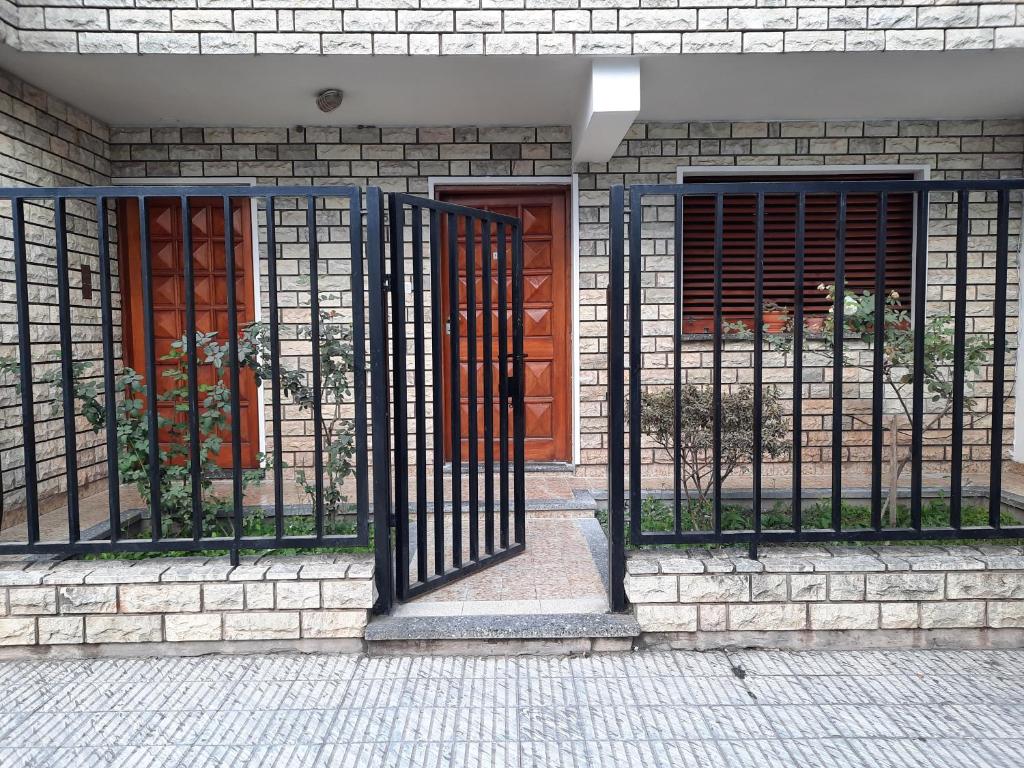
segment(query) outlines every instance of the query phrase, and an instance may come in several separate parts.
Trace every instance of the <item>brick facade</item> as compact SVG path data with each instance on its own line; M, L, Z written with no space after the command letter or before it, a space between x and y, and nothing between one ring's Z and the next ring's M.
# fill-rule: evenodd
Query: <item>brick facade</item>
M516 0L512 2L432 0L369 0L325 0L296 7L288 3L216 2L205 0L130 0L115 7L100 3L65 0L4 0L0 5L0 25L8 45L27 51L79 53L234 54L530 55L545 54L608 55L660 55L686 53L743 53L994 49L1024 47L1024 6L1017 2L958 2L877 0L868 7L859 0L840 0L825 7L813 0L797 0L781 5L773 0L703 2L680 0L653 3L642 0L611 4L597 0Z
M885 121L635 124L609 164L570 167L570 131L566 128L463 128L245 129L125 129L112 132L112 175L116 178L231 176L256 177L260 183L333 183L378 184L388 190L426 194L429 178L469 176L567 176L576 170L579 188L579 300L580 471L601 473L605 462L605 310L608 261L608 189L614 183L673 182L680 166L834 166L840 171L853 165L927 167L931 178L988 178L1020 175L1024 167L1024 120L902 121ZM667 245L658 232L645 239L645 384L666 384L667 351L671 348L670 324L662 320L672 304L663 287L672 285L664 255ZM971 331L990 328L994 205L979 198L972 209L972 255ZM949 308L952 295L949 280L953 246L949 235L956 216L949 197L934 197L930 214L929 305L932 311ZM822 361L805 373L807 462L828 462L831 384ZM696 338L686 341L694 366L687 374L694 381L708 381L709 342ZM851 420L847 427L849 461L865 460L868 439ZM790 380L789 358L767 354L765 382ZM749 343L733 342L724 365L749 372ZM970 460L986 460L984 427L966 438ZM864 410L855 371L843 379L853 388L847 412ZM1016 333L1015 268L1011 276L1009 331ZM1012 382L1016 343L1011 337L1006 377ZM929 458L950 459L940 437ZM979 412L986 413L983 376L978 388ZM1020 206L1015 200L1012 225L1015 236ZM1012 417L1007 424L1007 445L1012 437ZM665 460L651 450L647 461Z
M61 563L5 563L0 570L0 650L24 653L27 649L50 649L54 646L114 646L145 643L150 654L154 643L198 643L219 651L245 650L245 641L276 642L292 648L302 648L302 642L358 640L354 646L343 646L344 650L358 650L376 596L370 556L307 557L266 557L234 567L222 559L162 559L150 561L68 561Z
M251 178L262 184L333 184L380 185L384 190L428 194L428 180L456 177L576 177L578 196L577 337L580 433L574 436L580 473L602 475L606 460L606 294L608 262L608 189L613 183L672 182L681 166L816 166L849 170L850 165L926 167L931 178L1017 177L1024 173L1024 120L951 120L689 123L635 123L609 163L572 166L569 127L221 128L119 128L111 129L10 76L2 80L5 146L0 169L9 183L94 185L113 179L182 178L196 179ZM668 306L664 233L652 232L645 240L645 384L664 385L670 332L664 319ZM300 323L308 312L308 291L302 279L306 250L302 221L283 207L278 213L278 291L285 325ZM984 332L991 327L993 204L972 198L970 330ZM56 350L51 212L39 209L32 259L40 271L33 301L39 303L40 336L34 340L41 360ZM930 214L929 308L948 309L954 209L950 198L934 196ZM829 456L829 372L809 361L805 379L806 462L826 462ZM61 425L44 401L37 405L47 493L63 488ZM79 359L98 358L98 296L82 302L76 272L71 279ZM307 414L286 413L286 461L294 466L310 464L311 432ZM347 257L347 212L327 206L322 213L323 258ZM19 430L9 428L1 442L5 490L15 502L23 480ZM95 259L95 211L72 211L72 264ZM1008 382L1014 379L1017 309L1016 256L1020 203L1014 199L1012 217ZM102 477L101 439L79 424L81 483ZM695 337L686 341L690 381L707 381L708 341ZM14 353L13 283L4 283L3 355ZM988 459L984 421L965 437L967 459L981 463ZM847 461L862 461L866 456L865 435L851 419L846 426ZM3 424L20 425L19 403L9 378L2 395ZM749 376L749 348L735 341L727 351L725 365ZM788 359L768 353L765 381L786 381L791 376ZM854 373L848 373L848 414L864 405L864 389ZM949 461L947 448L940 434L930 445L928 459ZM347 277L337 272L322 281L323 290L345 291ZM263 307L268 304L264 250L261 245ZM1007 402L1006 446L1011 441L1013 401ZM655 465L667 458L650 449L644 458ZM293 364L303 365L303 352L292 344ZM978 411L987 411L982 375Z
M109 128L95 118L0 70L0 186L54 186L107 184L110 178ZM35 379L50 369L59 350L52 205L26 204L25 213L34 355L38 362ZM80 276L82 263L91 266L93 276L98 274L95 206L72 200L68 206L69 260L76 355L79 360L100 360L98 283L93 301L82 301ZM0 466L7 505L23 500L24 472L21 405L12 374L0 374ZM65 489L62 422L53 412L49 388L39 384L36 389L37 445L41 494L46 495ZM0 358L17 358L17 336L10 204L0 205ZM105 476L104 455L96 450L103 436L94 436L84 423L78 424L80 482L84 484Z
M1009 633L1009 642L1016 643L1024 624L1024 576L1019 570L1024 563L1019 548L1000 546L964 547L917 547L864 548L858 552L824 547L766 548L757 562L726 552L655 553L634 555L627 563L626 590L648 647L713 648L732 646L807 647L847 642L864 648L874 645L927 645L944 632L959 632L960 644L968 631L982 644L999 642L999 633Z

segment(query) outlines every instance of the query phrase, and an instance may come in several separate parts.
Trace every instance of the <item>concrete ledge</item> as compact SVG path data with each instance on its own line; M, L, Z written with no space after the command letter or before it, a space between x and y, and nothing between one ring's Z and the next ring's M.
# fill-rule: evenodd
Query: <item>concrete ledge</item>
M442 617L383 617L374 619L366 629L365 638L370 643L385 641L448 641L481 640L485 641L586 639L597 638L634 638L639 634L640 626L632 616L615 614L542 614L535 615L448 616Z
M535 655L583 656L599 653L622 652L633 650L635 644L632 638L563 638L559 639L504 639L406 640L395 640L368 642L366 652L370 656L437 655L502 656Z
M715 648L734 646L795 648L814 647L1011 647L1024 646L1024 550L1020 547L986 543L978 546L890 546L868 547L789 546L764 547L759 561L748 560L739 550L663 550L635 553L627 563L626 591L643 635L643 644L654 647Z
M306 555L293 557L273 556L245 558L239 566L231 566L226 558L162 558L136 561L72 560L62 562L21 560L0 562L0 650L5 658L29 655L120 655L159 654L191 655L195 653L319 649L321 643L349 652L360 650L370 610L376 598L372 557L365 555Z

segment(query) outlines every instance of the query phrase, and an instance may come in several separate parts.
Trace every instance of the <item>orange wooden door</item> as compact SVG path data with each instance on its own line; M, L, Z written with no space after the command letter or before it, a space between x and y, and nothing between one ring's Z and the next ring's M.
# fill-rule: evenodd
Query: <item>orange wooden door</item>
M568 231L568 189L563 187L521 187L438 190L440 200L520 218L523 224L523 277L525 380L525 459L529 461L571 461L571 413L570 255ZM470 402L466 392L469 373L466 319L468 315L464 225L460 222L457 235L459 259L460 387L461 457L467 460ZM498 270L496 229L492 229L491 282L493 380L497 399L498 377ZM476 334L480 340L483 330L483 299L481 235L479 228L474 235L475 297ZM477 435L484 435L483 341L477 343ZM508 316L507 352L512 353L511 238L506 245ZM446 217L442 215L443 317L449 317L449 303L446 254ZM451 434L451 391L446 382L444 390L446 456L450 458ZM445 344L442 377L450 372L451 345ZM494 410L494 433L499 437L499 404ZM478 454L483 461L482 436ZM512 420L509 412L509 437Z
M166 392L172 385L163 374L174 366L159 359L170 351L170 344L185 337L187 325L182 223L180 201L176 198L155 198L148 201L148 220L152 275L153 323L157 364L157 392ZM194 273L197 333L216 331L218 343L225 344L229 338L223 204L221 198L197 198L190 201L193 246L191 255ZM123 299L125 362L142 375L145 371L145 345L143 313L141 255L138 207L136 200L126 200L120 209L119 231L125 234L121 274ZM248 200L234 200L232 207L232 229L235 246L236 293L238 329L255 320L250 208ZM258 388L251 372L244 369L240 373L241 458L243 468L258 467L259 439L259 411ZM232 462L229 428L223 436L224 443L215 459L218 466L230 469ZM160 415L184 422L186 414L175 414L172 402L160 405ZM208 365L200 365L200 384L214 384L214 369ZM229 373L225 369L224 382L230 384Z

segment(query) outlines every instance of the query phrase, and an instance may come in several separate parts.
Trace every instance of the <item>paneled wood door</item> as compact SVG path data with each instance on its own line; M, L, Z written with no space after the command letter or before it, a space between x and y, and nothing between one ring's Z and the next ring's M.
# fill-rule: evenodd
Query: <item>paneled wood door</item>
M571 431L571 347L569 211L569 190L566 186L523 186L437 189L438 199L522 219L524 277L523 281L525 377L525 460L530 461L572 461ZM466 383L468 375L467 346L463 340L459 352L462 372L461 407L462 457L467 456L469 404ZM465 231L458 233L461 338L465 340L466 290ZM477 334L482 327L481 239L479 231L475 237ZM498 335L496 238L492 236L492 298L494 335ZM508 348L511 352L511 240L507 246L508 281ZM449 298L447 272L442 280L444 317L448 317ZM449 371L450 347L446 344L441 376ZM450 419L446 418L446 457L450 459ZM445 413L451 413L450 390L445 386ZM477 364L478 392L482 392L482 365ZM483 421L483 401L477 407L478 420ZM493 357L497 361L497 344L495 340ZM447 232L442 233L441 243L447 242ZM477 361L482 360L478 344Z
M177 198L153 198L147 203L152 276L153 322L157 362L157 392L165 392L171 385L163 373L173 366L158 359L169 352L171 343L184 337L187 328L181 205ZM195 285L196 327L199 333L216 331L219 343L226 343L228 336L228 316L223 203L221 198L194 198L189 201L192 225L192 254ZM141 256L138 206L136 200L125 200L119 209L119 231L124 234L121 272L125 362L141 374L145 371L145 346L143 314ZM235 246L236 292L238 328L255 320L250 204L248 200L234 200L233 205L232 228ZM240 371L241 456L243 469L258 467L259 440L259 412L258 389L251 371ZM231 468L230 434L223 434L224 444L215 460L221 468ZM199 384L213 384L214 372L210 365L199 365ZM161 404L160 415L185 421L185 414L175 414L172 403Z

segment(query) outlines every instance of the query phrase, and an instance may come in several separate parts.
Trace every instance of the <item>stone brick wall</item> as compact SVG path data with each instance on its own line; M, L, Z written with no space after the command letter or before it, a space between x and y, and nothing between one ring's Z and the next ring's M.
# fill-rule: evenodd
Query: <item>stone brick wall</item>
M815 166L841 173L852 165L925 167L932 179L977 179L1021 176L1024 169L1024 120L910 121L862 121L635 124L609 164L580 169L581 326L584 465L603 460L605 420L603 383L607 246L607 189L612 183L675 183L679 166ZM643 382L655 389L671 384L673 278L672 207L656 199L644 212L643 259ZM990 334L993 317L995 225L993 196L971 195L969 248L968 333ZM831 373L827 357L813 352L821 343L804 354L804 472L827 473L831 454ZM933 194L929 214L928 313L952 312L956 203L950 194ZM849 365L844 371L844 461L863 462L870 458L870 435L864 417L870 412L870 374ZM979 471L989 458L987 422L991 397L990 369L985 367L975 381L978 419L968 419L964 455ZM1006 381L1013 382L1018 308L1016 257L1021 211L1019 194L1012 197ZM694 335L683 342L685 381L708 384L711 376L711 344ZM751 342L729 341L725 348L723 381L728 385L752 381ZM792 357L768 348L764 358L764 383L777 386L785 405L792 396ZM949 462L949 423L939 423L928 435L926 460ZM665 473L669 456L645 441L644 463L658 463L649 474ZM1012 443L1012 388L1009 384L1004 446ZM850 344L851 355L870 366L870 355ZM765 472L788 473L788 465L782 461ZM891 396L887 400L887 414L898 407Z
M948 630L974 630L979 644L999 641L990 631L1006 631L1019 639L1024 625L1024 556L1020 547L997 545L982 546L845 548L826 547L764 548L758 561L750 561L735 551L644 552L635 555L627 562L626 593L649 645L683 647L721 647L729 645L805 646L843 642L843 633L856 633L858 645L899 643L929 644L929 636Z
M579 300L580 471L603 473L606 457L606 293L608 262L608 189L614 183L674 182L679 166L820 166L841 172L853 165L900 165L928 167L931 178L987 178L1019 176L1024 172L1024 120L912 121L860 121L635 124L609 163L571 167L569 128L440 128L176 129L119 129L112 132L112 175L117 178L254 176L261 183L331 183L378 184L386 190L427 194L429 177L482 176L579 176ZM672 338L663 314L671 307L671 277L666 268L664 232L654 232L644 241L645 331L645 383L658 386L672 380L666 368ZM979 199L972 200L971 328L980 333L991 327L993 204ZM929 306L933 310L948 309L952 294L948 276L953 265L951 227L956 218L950 198L934 196L930 216ZM807 462L828 458L830 387L825 370L809 356L805 363ZM708 341L690 338L686 348L694 382L709 380ZM787 380L792 376L789 359L768 354L765 382ZM972 460L985 462L987 434L982 426L967 439ZM303 464L299 452L308 450L309 436L304 427L289 438L290 461ZM749 348L739 344L725 363L749 378ZM299 275L306 250L300 241L278 256L297 260L283 275ZM301 289L290 276L279 284L286 306L301 302ZM853 371L849 373L850 411L863 410L864 400ZM1016 270L1011 270L1009 330L1015 333L1017 311ZM947 437L936 434L928 457L948 462ZM849 461L864 460L863 438L850 434ZM1009 339L1007 381L1014 381L1015 337ZM1020 213L1019 199L1014 199L1011 226L1016 237ZM979 412L987 408L984 381L978 386ZM649 463L666 459L650 449L644 456ZM1006 443L1012 438L1012 418L1007 418Z
M783 5L770 0L711 3L688 0L652 3L639 0L610 4L599 0L515 0L511 2L424 0L326 1L301 4L206 0L130 0L115 7L88 0L6 0L0 9L7 44L28 51L97 53L236 54L243 53L327 54L500 55L568 54L587 55L649 55L682 53L994 49L1024 46L1024 12L1019 2L959 2L878 0L867 7L858 0L841 0L824 7L814 0L800 0Z
M89 115L0 70L0 186L54 186L107 184L110 178L108 127ZM57 302L52 204L29 204L25 208L33 351L37 379L53 368L58 349ZM81 360L99 360L99 283L94 280L93 298L86 300L82 296L81 268L88 265L93 276L99 275L96 241L97 227L95 205L69 200L67 221L72 311L76 357ZM8 508L23 500L24 462L22 447L21 397L15 392L13 375L0 374L0 469ZM37 444L41 492L45 495L66 488L62 421L53 411L51 389L40 384L36 389ZM17 334L10 202L0 203L0 358L17 358ZM100 441L82 422L78 428L80 481L85 484L103 475L103 456L95 450ZM117 275L113 275L113 289L117 291Z
M129 644L184 643L218 644L218 650L231 650L232 641L283 641L287 642L361 639L375 596L371 556L334 556L262 557L232 568L225 558L165 558L146 561L85 561L0 563L0 649L15 653L59 646L107 646Z

